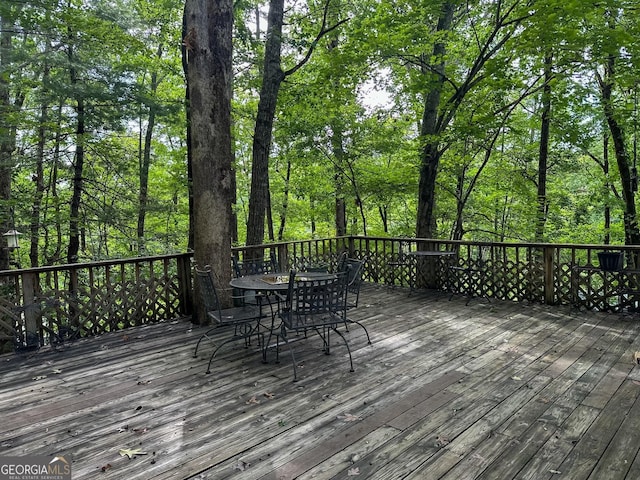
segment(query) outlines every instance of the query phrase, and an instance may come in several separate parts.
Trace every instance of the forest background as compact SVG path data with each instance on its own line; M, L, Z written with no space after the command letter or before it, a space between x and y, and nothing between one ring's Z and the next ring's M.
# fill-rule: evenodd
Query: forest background
M232 120L233 124L235 243L246 243L351 234L562 243L640 243L636 217L640 9L636 1L546 0L406 1L344 0L259 2L240 0L234 3ZM184 3L176 0L4 1L0 5L0 232L15 229L23 233L18 260L31 266L184 251L191 247L189 158L184 67L194 40L183 27ZM9 254L2 248L0 269L8 267Z

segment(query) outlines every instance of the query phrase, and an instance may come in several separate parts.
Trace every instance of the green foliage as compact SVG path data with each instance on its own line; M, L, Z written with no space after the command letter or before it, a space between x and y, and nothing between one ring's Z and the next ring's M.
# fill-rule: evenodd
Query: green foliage
M83 260L138 254L137 225L141 152L150 111L157 115L152 141L144 253L185 250L189 225L183 76L180 58L182 2L139 0L73 2L63 5L46 0L33 4L11 0L0 5L0 17L14 22L10 61L3 64L0 74L11 87L10 101L25 95L22 109L3 109L3 121L17 131L11 198L17 229L27 234L38 194L35 181L41 156L43 185L38 244L42 263L62 261L68 240L69 206L73 176L77 98L83 98L87 107L86 159L81 223ZM324 13L324 2L289 3L286 11L283 68L293 68L314 45L315 51L303 68L287 78L280 91L271 155L270 188L274 230L284 224L283 239L335 235L336 200L344 201L349 234L408 235L415 233L420 151L425 139L419 137L425 99L432 86L433 42L447 43L445 100L453 105L495 21L497 1L458 2L452 32L435 35L441 1L384 2L360 0L330 3L327 24L348 20L315 44ZM441 138L442 157L436 187L436 220L438 236L450 237L460 219L465 238L479 240L534 240L543 58L551 51L553 58L551 137L547 190L548 211L545 238L551 242L601 242L604 237L604 208L611 207L613 242L624 241L620 177L611 142L605 147L606 128L595 74L609 55L618 56L613 105L630 153L638 121L634 107L640 74L640 22L633 2L543 0L534 2L500 1L501 11L523 22L507 31L513 36L502 46L497 36L488 46L498 49L483 66ZM244 238L250 184L252 136L256 113L266 27L265 4L248 0L235 3L234 101L233 106L237 195L238 238ZM607 188L604 154L610 156ZM384 103L374 103L373 93L383 94Z

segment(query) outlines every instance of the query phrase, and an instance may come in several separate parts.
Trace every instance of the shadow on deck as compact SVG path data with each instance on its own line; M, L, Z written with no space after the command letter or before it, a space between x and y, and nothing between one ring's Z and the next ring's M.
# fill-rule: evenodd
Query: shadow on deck
M367 346L363 331L354 325L348 334L356 371L350 374L345 349L337 344L330 357L323 355L318 337L295 342L300 381L293 383L290 355L283 349L280 364L262 364L260 355L237 344L223 348L209 376L205 374L209 345L198 360L191 355L202 329L185 321L138 328L66 345L63 350L0 357L0 456L21 456L29 454L73 456L73 480L89 478L127 479L291 479L295 478L438 479L638 479L640 474L640 367L633 363L633 352L640 350L639 324L617 315L579 312L547 306L473 300L465 306L466 299L435 292L407 295L407 290L368 285L361 293L361 306L351 314L368 327L374 345ZM131 459L119 453L124 449L140 452Z

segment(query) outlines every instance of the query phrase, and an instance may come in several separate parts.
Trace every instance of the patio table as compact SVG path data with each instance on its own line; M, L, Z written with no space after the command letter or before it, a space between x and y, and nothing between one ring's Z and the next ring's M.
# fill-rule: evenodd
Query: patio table
M289 274L275 273L277 274L263 274L251 275L234 278L230 281L230 286L242 290L249 290L263 292L275 292L279 293L286 292L288 288ZM295 281L336 279L337 275L324 272L301 272L296 274Z
M418 250L405 253L407 256L416 258L416 276L414 280L410 279L410 290L412 291L424 284L428 286L434 286L432 279L435 278L435 261L432 265L427 275L422 270L421 266L417 261L419 259L432 260L439 261L440 259L445 260L449 260L453 258L455 254L455 251L437 250ZM449 272L448 265L445 264L446 271Z
M271 308L271 321L270 325L261 324L269 331L269 340L277 328L275 324L275 320L278 316L280 312L280 304L283 302L288 290L289 282L289 274L277 273L271 273L269 274L262 274L250 275L233 278L230 282L230 286L240 290L258 292L266 294ZM295 281L324 280L337 280L337 275L324 272L298 272L295 277ZM263 357L266 362L266 354L270 340L263 345ZM273 308L273 304L269 299L269 294L275 295L276 299L276 309Z

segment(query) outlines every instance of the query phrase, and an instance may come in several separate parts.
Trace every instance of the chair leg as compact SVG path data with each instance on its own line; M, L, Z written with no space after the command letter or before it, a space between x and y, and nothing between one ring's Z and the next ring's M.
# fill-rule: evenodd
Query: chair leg
M367 342L370 346L372 343L367 329L361 322L350 319L347 319L347 322L353 323L359 326L364 330L367 337Z
M206 374L210 374L212 372L210 371L212 362L218 351L221 347L237 339L233 338L232 338L223 342L218 346L216 347L210 357L207 368L206 373Z
M324 344L323 349L326 355L330 355L330 332L333 331L339 335L344 343L347 349L350 361L350 372L354 372L354 369L352 357L349 345L346 339L342 333L337 328L337 326L324 326L322 335L317 328L315 330L322 339Z
M269 332L268 338L266 343L263 343L262 347L263 353L263 363L267 364L267 351L273 337L276 336L276 363L280 362L279 361L279 334L274 334L275 326L274 328L275 321L272 317L272 325L268 328ZM264 340L264 335L263 338Z
M202 340L206 338L209 339L209 333L210 333L216 329L214 328L212 328L208 330L203 334L202 334L197 343L193 356L193 358L197 358L197 355L198 349Z
M285 326L283 324L282 328L281 335L280 335L283 339L285 343L289 348L291 356L293 367L294 377L293 381L296 382L297 380L297 367L296 363L295 356L293 349L289 344L289 342ZM276 355L278 356L278 351Z
M342 339L347 349L350 361L350 372L354 372L355 370L354 369L352 357L351 353L350 348L346 339L342 333L335 327L331 327L331 330L335 331Z
M209 374L210 372L212 362L218 351L222 347L227 344L241 339L244 340L245 348L250 347L250 338L255 332L258 337L258 341L264 344L264 335L259 331L257 325L255 328L248 324L242 324L244 325L239 325L234 328L234 336L224 341L217 346L210 357L206 373Z

